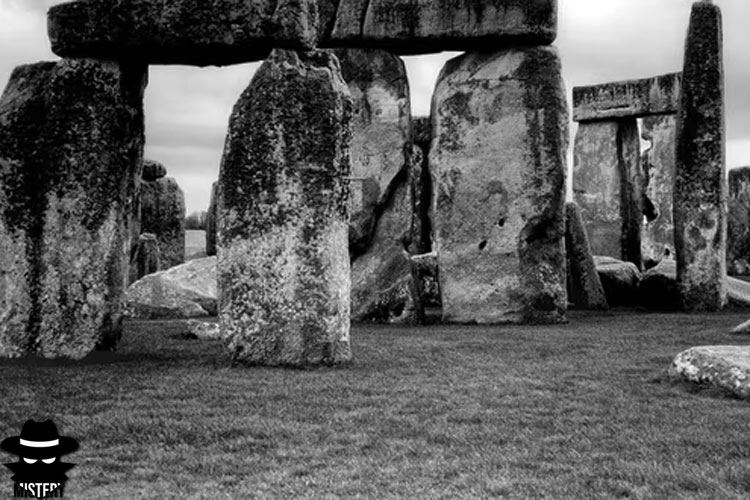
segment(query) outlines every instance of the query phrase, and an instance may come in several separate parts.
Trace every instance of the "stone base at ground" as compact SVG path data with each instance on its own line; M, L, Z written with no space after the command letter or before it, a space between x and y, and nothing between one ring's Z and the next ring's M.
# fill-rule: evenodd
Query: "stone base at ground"
M750 346L702 346L689 349L677 355L674 359L669 369L670 376L693 383L717 388L739 398L746 399L750 398Z
M677 287L676 270L676 262L672 260L663 260L655 266L643 273L638 288L638 299L640 304L650 309L670 311L675 311L680 309L680 299Z
M186 318L213 315L217 315L217 288L216 275L217 271L216 256L200 259L196 259L167 270L148 275L132 284L127 290L126 299L126 312L129 317L141 319L172 318Z

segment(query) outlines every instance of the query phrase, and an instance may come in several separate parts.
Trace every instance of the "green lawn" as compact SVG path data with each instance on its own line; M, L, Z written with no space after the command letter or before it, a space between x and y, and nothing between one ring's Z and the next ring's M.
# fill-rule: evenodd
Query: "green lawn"
M230 367L219 342L185 339L183 322L129 322L118 354L101 354L83 363L0 361L0 437L17 435L26 418L53 418L63 434L79 438L82 448L67 459L79 465L70 472L67 498L617 498L748 498L750 492L750 403L670 382L664 375L673 355L687 347L703 344L749 344L750 339L725 333L750 315L748 311L709 315L656 314L619 312L608 315L572 314L570 323L562 326L459 327L356 326L351 333L356 364L346 369L307 371ZM6 470L0 496L11 490L10 472Z

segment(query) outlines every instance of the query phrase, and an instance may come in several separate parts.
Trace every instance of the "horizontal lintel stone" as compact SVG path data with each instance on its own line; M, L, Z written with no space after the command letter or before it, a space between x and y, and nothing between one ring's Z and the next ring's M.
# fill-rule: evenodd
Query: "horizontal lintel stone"
M317 46L318 32L318 11L317 0L117 0L78 0L54 6L48 11L48 32L53 52L59 56L71 58L86 57L109 59L130 59L151 64L182 64L200 66L238 64L266 59L273 48L309 50Z
M643 79L614 82L588 86L574 87L573 92L573 120L577 122L603 120L609 120L617 118L650 116L655 115L675 114L678 110L680 98L681 73L677 72Z

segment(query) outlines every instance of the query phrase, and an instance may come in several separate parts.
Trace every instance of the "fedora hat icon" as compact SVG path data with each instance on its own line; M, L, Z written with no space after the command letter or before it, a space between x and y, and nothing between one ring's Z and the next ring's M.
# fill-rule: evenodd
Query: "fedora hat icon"
M25 422L22 428L21 435L7 438L0 442L0 449L23 458L42 459L56 457L73 452L78 449L79 445L75 439L68 437L60 436L56 426L51 419L40 423L30 419Z

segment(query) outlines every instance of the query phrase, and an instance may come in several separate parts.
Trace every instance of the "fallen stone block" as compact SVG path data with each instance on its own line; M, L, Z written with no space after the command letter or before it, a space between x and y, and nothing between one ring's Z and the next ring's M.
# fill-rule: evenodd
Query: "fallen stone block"
M727 297L730 304L742 307L750 306L750 283L745 281L727 276L726 281Z
M681 73L671 73L654 77L648 78L615 82L573 88L573 121L580 122L602 120L611 120L619 118L637 118L655 115L676 114L679 107L680 97Z
M638 297L640 304L650 309L666 311L675 311L680 309L680 298L677 286L677 282L676 261L666 259L661 261L655 266L644 272L638 286Z
M676 379L719 389L728 393L737 398L746 399L750 396L750 347L744 346L701 346L689 349L677 355L672 362L669 369L669 374Z
M432 106L433 137L429 160L435 194L433 221L444 321L460 323L505 323L510 322L551 323L564 322L567 305L564 240L565 157L568 115L557 51L549 46L490 52L467 53L447 62L438 80Z
M200 259L195 259L173 268L148 275L129 286L126 296L126 312L129 317L140 319L179 318L188 318L213 315L217 315L217 272L216 257L207 257Z
M273 48L308 50L316 47L318 35L317 0L140 0L136 1L80 0L53 6L48 13L48 32L53 52L61 57L74 58L125 59L149 64L224 65L264 60Z
M331 34L320 41L323 47L345 47L380 48L399 54L415 54L448 51L463 51L498 50L514 45L547 45L553 42L557 34L557 0L536 0L532 1L500 0L491 1L459 0L448 2L439 2L431 0L341 0L336 13L336 18Z

